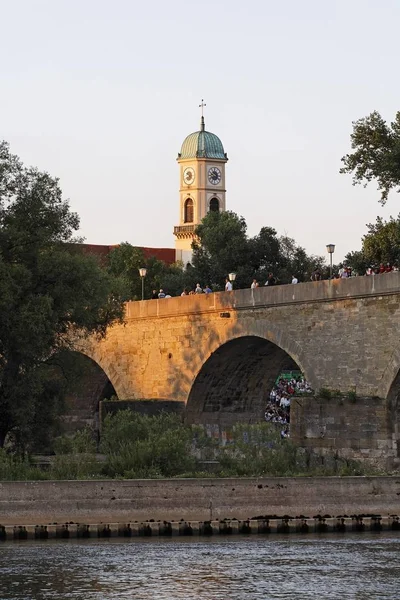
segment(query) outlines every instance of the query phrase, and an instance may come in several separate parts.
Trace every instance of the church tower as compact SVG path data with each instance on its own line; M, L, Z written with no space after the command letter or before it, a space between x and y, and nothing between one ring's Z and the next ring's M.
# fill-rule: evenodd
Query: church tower
M216 135L205 130L204 117L202 113L201 119L200 130L187 136L183 143L177 158L179 166L180 187L179 192L179 225L174 227L176 255L176 260L181 260L185 265L191 261L192 255L191 245L194 238L194 232L196 227L209 211L226 211L225 165L228 160L221 141ZM201 109L205 105L202 100Z

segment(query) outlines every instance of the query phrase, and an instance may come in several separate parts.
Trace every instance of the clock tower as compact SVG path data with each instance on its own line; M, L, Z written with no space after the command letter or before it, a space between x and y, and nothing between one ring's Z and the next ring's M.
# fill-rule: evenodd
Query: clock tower
M216 135L205 130L204 115L201 119L200 130L187 136L183 143L177 158L179 169L180 184L179 193L179 225L174 227L176 255L176 260L181 260L185 265L191 262L192 254L191 246L194 238L194 232L196 227L209 211L226 211L225 165L228 160L221 141Z

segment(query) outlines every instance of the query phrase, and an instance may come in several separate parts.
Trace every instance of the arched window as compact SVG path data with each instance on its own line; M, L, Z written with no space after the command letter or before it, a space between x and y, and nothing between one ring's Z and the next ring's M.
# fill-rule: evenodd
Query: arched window
M211 199L209 205L209 210L215 212L219 212L220 207L218 198L215 198L215 197Z
M194 219L194 204L192 199L188 198L185 202L184 207L184 222L187 223L193 223Z

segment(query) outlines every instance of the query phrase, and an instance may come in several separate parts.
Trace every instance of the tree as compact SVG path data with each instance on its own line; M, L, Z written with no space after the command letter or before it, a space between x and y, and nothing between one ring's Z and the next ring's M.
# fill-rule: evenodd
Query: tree
M374 266L379 266L380 263L400 264L400 213L396 219L391 216L387 222L378 216L375 224L367 224L368 232L362 239L362 247L361 251L349 253L346 257L346 261L360 274L364 274L367 267Z
M48 380L48 363L58 351L71 345L71 329L78 328L85 334L104 335L109 324L123 317L123 306L119 286L93 257L83 255L78 249L74 235L79 226L79 219L63 199L58 180L34 168L26 168L18 158L10 153L8 144L3 141L0 145L0 448L4 445L7 435L12 433L16 441L23 446L34 436L35 424L43 415L51 415L58 394L53 381Z
M301 281L310 281L311 275L317 268L322 274L327 268L324 257L315 255L307 255L306 250L296 244L295 240L287 236L280 236L278 240L279 244L279 254L277 272L279 279L284 282L290 282L293 274ZM329 269L325 274L329 277Z
M124 291L124 300L137 300L141 299L142 295L141 281L138 270L142 267L146 268L147 272L144 284L145 286L145 298L149 298L153 289L159 290L161 287L172 296L180 295L185 286L189 286L192 288L194 285L190 270L185 271L182 264L178 263L168 265L154 257L150 257L146 258L142 249L133 246L127 242L123 242L112 250L109 257L108 269L110 274L118 278Z
M396 113L395 119L389 126L378 112L374 111L368 116L353 123L353 131L351 135L351 146L354 152L347 154L341 159L344 165L340 170L341 173L353 173L353 185L362 184L366 185L373 180L377 181L381 196L380 203L384 206L391 190L400 191L400 112Z
M251 274L251 254L246 233L247 227L245 219L230 211L219 212L215 211L210 211L196 228L197 239L193 244L193 265L200 283L205 284L216 284L222 289L226 277L234 270L237 274L236 287L242 287Z
M249 287L254 277L261 283L265 283L270 272L274 273L280 283L289 283L294 273L302 280L308 281L312 272L317 268L322 268L325 262L322 256L308 256L305 250L297 245L293 239L286 236L277 237L277 231L271 227L263 226L258 234L250 239L247 235L247 226L244 218L232 212L210 212L196 229L197 240L193 243L193 267L200 282L213 284L218 289L222 289L226 276L232 271L236 272L235 287L240 288Z

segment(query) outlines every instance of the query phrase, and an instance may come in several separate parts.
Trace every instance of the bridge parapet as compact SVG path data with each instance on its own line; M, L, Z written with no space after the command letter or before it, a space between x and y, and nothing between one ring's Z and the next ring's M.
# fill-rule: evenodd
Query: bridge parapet
M400 294L400 271L372 276L353 277L348 279L337 279L297 284L280 285L272 287L264 286L253 289L243 289L230 292L224 292L186 296L176 298L130 302L126 303L126 319L165 317L171 317L186 314L192 314L222 312L229 310L239 311L251 308L259 308L282 305L329 302L339 300L392 295Z

